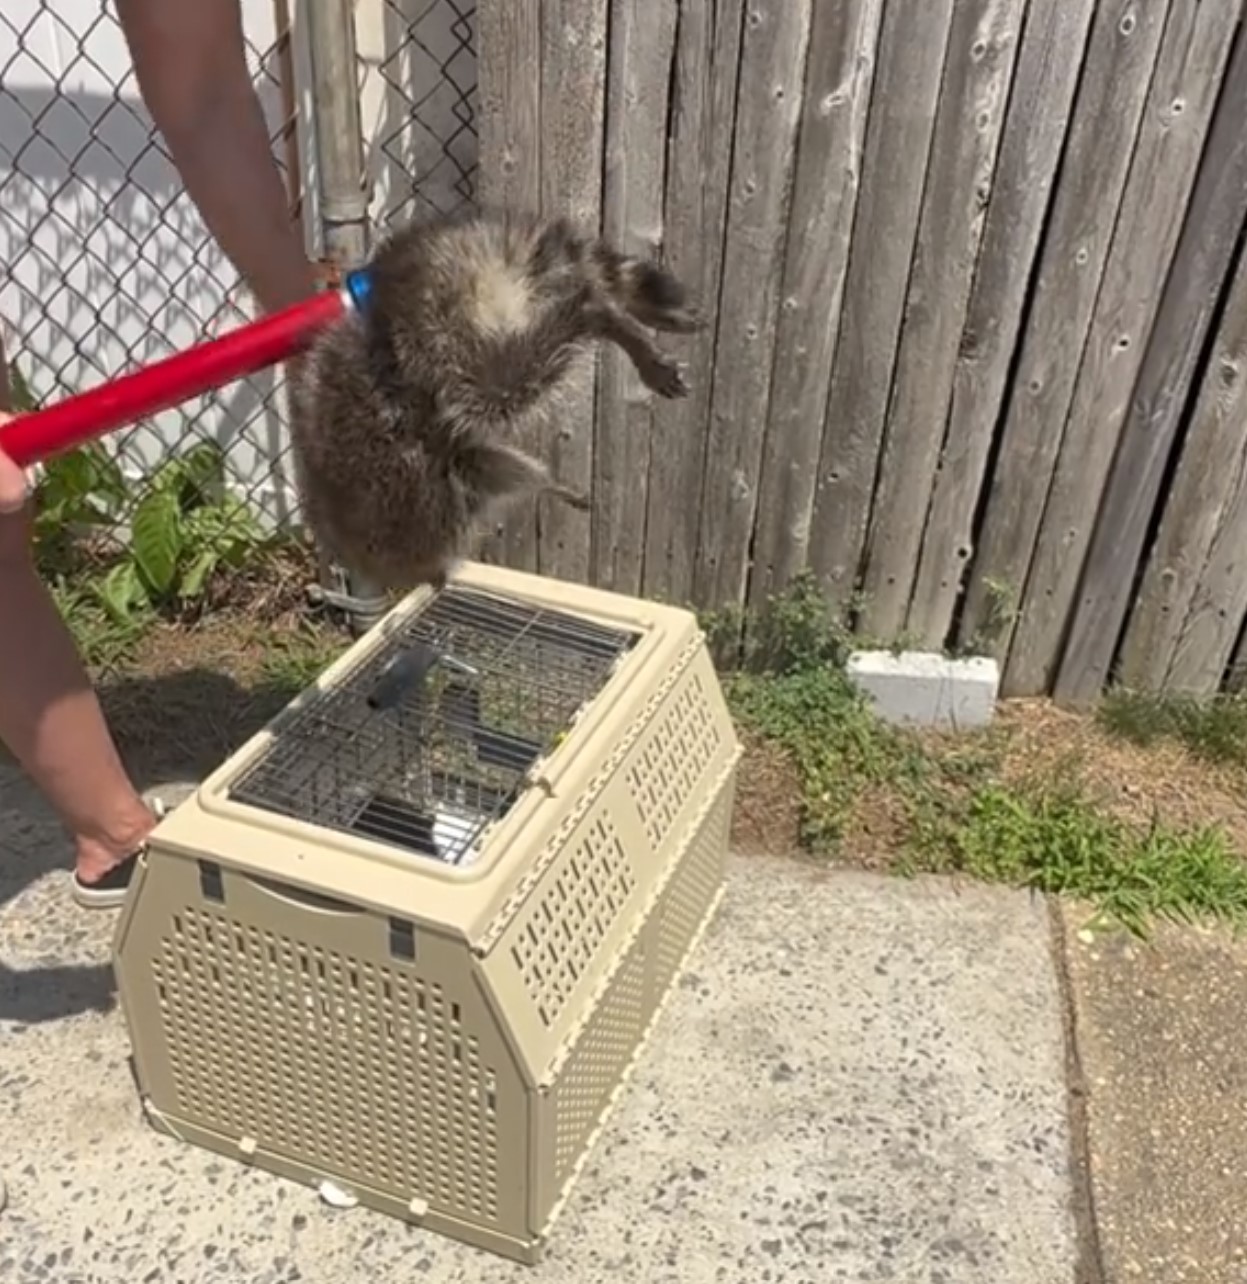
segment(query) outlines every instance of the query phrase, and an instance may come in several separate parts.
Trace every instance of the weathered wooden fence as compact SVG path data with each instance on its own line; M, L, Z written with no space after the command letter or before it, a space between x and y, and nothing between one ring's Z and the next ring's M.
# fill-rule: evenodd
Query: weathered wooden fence
M570 213L629 248L662 256L691 286L712 322L698 339L671 341L686 360L693 396L675 405L653 400L618 354L604 355L595 382L546 447L564 478L593 486L592 515L549 506L506 532L505 556L517 565L706 607L759 606L807 567L865 635L932 646L989 650L1005 663L1005 693L1093 698L1108 680L1202 693L1218 689L1247 657L1247 255L1247 40L1239 38L1244 0L480 0L478 19L482 200Z

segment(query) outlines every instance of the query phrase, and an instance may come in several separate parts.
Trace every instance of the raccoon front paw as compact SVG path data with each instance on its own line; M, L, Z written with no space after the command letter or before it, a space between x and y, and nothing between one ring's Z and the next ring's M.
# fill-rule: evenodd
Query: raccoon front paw
M674 363L662 362L654 362L645 366L640 372L644 383L659 396L668 399L678 399L688 396L689 388L678 366Z
M699 312L692 308L669 308L651 314L649 321L652 328L659 331L680 334L694 334L705 328L706 322Z
M569 487L558 484L554 484L547 488L547 492L550 497L566 504L575 509L582 511L589 511L592 507L591 497L585 493Z

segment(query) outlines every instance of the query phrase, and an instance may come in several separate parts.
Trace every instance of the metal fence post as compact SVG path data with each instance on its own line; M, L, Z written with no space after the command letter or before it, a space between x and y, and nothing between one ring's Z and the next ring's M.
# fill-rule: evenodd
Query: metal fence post
M313 113L323 255L342 271L362 265L369 253L368 203L357 79L357 65L352 0L314 0L306 8L313 89ZM343 574L345 592L326 593L326 600L347 610L354 630L362 633L378 621L387 605L381 591L349 570Z

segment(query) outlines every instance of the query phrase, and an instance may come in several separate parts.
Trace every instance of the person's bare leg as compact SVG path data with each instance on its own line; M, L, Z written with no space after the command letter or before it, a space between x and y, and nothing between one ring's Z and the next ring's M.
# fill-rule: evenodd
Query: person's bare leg
M88 884L94 882L136 850L157 819L129 780L109 732L97 698L79 658L71 634L36 571L30 541L31 507L24 474L8 458L0 458L0 738L60 815L75 840L77 877ZM0 336L0 420L12 411L7 359Z
M90 884L135 851L155 823L155 818L130 781L106 725L100 704L80 661L74 642L34 565L29 540L27 512L0 516L0 683L0 737L51 803L74 836L78 878Z

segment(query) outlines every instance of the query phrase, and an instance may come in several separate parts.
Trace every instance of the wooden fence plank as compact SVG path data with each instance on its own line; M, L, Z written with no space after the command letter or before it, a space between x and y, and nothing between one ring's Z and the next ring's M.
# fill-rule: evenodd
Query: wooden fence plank
M697 602L710 608L743 603L761 463L761 431L768 405L788 208L810 31L812 0L747 0L741 56L740 90L725 245L724 269L695 580Z
M954 13L903 322L863 570L861 624L868 635L893 641L904 629L951 400L953 378L1016 57L1024 5L1021 0L963 0Z
M654 10L642 0L611 0L609 93L606 114L606 170L602 230L612 244L630 254L651 258L663 245L663 214L672 59L676 50L677 4L661 4ZM616 347L602 353L597 402L597 424L593 463L593 583L624 593L640 593L645 546L645 526L655 395L643 384L630 360Z
M540 210L542 158L541 95L542 63L541 20L542 0L480 0L477 11L477 46L479 170L478 197L482 206ZM537 564L537 529L535 513L531 505L520 505L509 514L501 530L486 541L481 555L517 569L534 570Z
M603 230L610 242L626 252L649 258L657 254L662 245L671 70L675 47L678 6L670 2L653 7L651 0L611 0L609 76ZM631 361L614 346L601 354L594 460L593 575L596 584L632 595L641 592L654 396L639 378Z
M1000 597L1017 598L1024 587L1109 248L1168 8L1168 0L1136 0L1125 5L1098 6L1040 262L1040 270L1001 435L999 460L993 475L969 582L959 636L963 643L991 636L991 653L1004 659L1016 628L1016 619L999 628Z
M1247 414L1247 256L1242 256L1238 266L1165 503L1165 507L1122 648L1119 677L1123 685L1142 690L1164 691L1172 680L1178 651L1183 650L1181 686L1204 695L1219 681L1220 673L1200 674L1197 653L1184 639L1214 550L1228 519L1242 502L1241 458Z
M1088 696L1075 668L1058 677L1061 656L1103 490L1178 239L1237 22L1237 4L1174 0L1106 269L1020 611L1020 625L1005 673L1007 690L1021 694L1048 692L1069 703Z
M935 484L905 633L935 649L943 646L948 638L972 546L974 518L1008 381L1009 366L1017 341L1026 293L1074 99L1096 0L1030 0L984 231L981 250L954 375L948 433Z
M542 134L541 201L544 214L570 217L589 233L600 231L607 61L607 20L609 0L542 0ZM545 428L540 453L563 483L586 491L592 486L596 371L589 373L562 402L559 421ZM550 576L581 581L590 579L591 515L545 497L537 505L539 571Z
M749 591L751 606L758 609L805 567L820 448L862 164L865 132L882 10L882 0L847 0L842 4L815 6L803 112L789 224L774 361L775 375L767 419Z
M643 589L648 595L683 604L692 600L707 429L713 385L731 150L725 141L734 136L744 0L679 0L670 142L667 165L664 256L672 271L687 284L708 324L699 335L681 340L691 395L682 401L660 401L653 406L653 447L650 454Z
M1232 414L1218 414L1225 450L1218 456L1226 482L1219 522L1167 677L1166 691L1208 698L1219 690L1247 617L1247 576L1243 572L1247 533L1247 397L1244 393L1247 350L1240 346L1233 357L1233 375L1229 364L1220 364L1212 378L1221 383L1219 402L1232 407ZM1226 387L1232 381L1233 393Z
M1247 43L1240 35L1216 111L1187 218L1130 405L1090 547L1079 598L1056 689L1073 700L1094 697L1107 680L1135 586L1135 575L1191 388L1247 211ZM1147 634L1148 663L1169 665L1177 634L1195 586L1193 577L1173 589L1184 599L1180 613L1172 610L1174 602L1145 594L1128 629L1127 653L1132 649L1131 635Z
M834 606L848 606L853 596L866 533L904 301L927 168L927 160L953 6L951 0L926 0L921 4L888 3L884 12L847 279L819 460L809 546L810 564Z
M1239 695L1247 691L1247 628L1241 635L1233 657L1225 678L1224 687L1224 692Z

